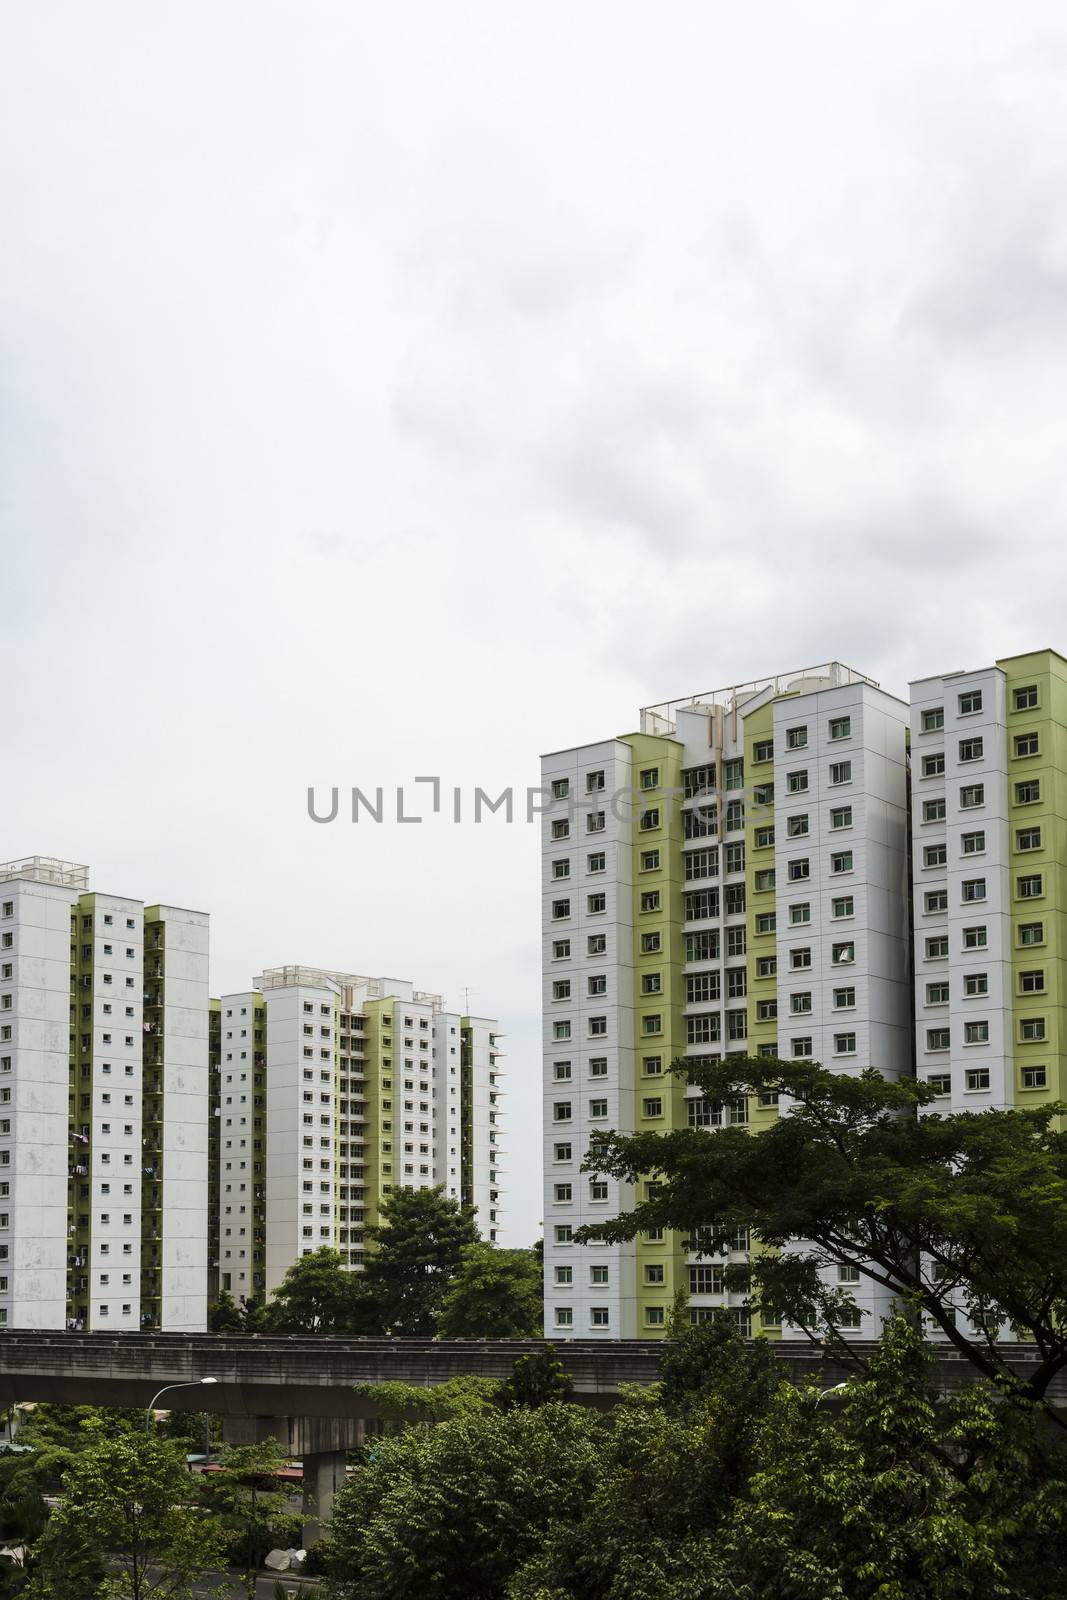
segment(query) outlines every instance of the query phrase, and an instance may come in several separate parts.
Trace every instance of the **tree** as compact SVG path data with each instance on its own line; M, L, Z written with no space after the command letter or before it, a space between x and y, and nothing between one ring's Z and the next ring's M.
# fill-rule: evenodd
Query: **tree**
M377 1330L365 1287L360 1277L345 1268L337 1251L325 1247L299 1259L290 1266L282 1282L274 1292L274 1299L268 1313L270 1327L285 1332L332 1334L358 1334Z
M584 1502L596 1480L604 1424L595 1416L576 1406L554 1405L542 1409L469 1413L429 1428L413 1427L399 1435L375 1439L365 1450L363 1463L338 1493L323 1550L332 1600L454 1600L500 1600L511 1572L539 1547L553 1518Z
M228 1291L222 1290L215 1301L208 1306L208 1330L214 1333L239 1333L244 1331L245 1319L241 1310Z
M444 1338L493 1338L504 1339L540 1337L543 1324L543 1263L538 1262L531 1251L501 1248L481 1241L464 1247L460 1267L442 1294L436 1331Z
M193 1585L205 1570L217 1569L222 1563L221 1529L218 1520L190 1503L190 1480L180 1451L148 1434L129 1434L92 1443L77 1456L63 1476L63 1496L53 1511L38 1547L38 1566L28 1593L38 1600L85 1600L105 1594L118 1600L181 1600L193 1594ZM100 1568L103 1561L118 1572L104 1579Z
M289 1493L277 1476L287 1459L279 1444L273 1439L246 1446L226 1447L221 1454L217 1470L200 1478L206 1506L219 1518L230 1558L247 1569L253 1580L265 1554L275 1544L275 1535L286 1518Z
M546 1343L541 1350L516 1358L510 1377L502 1384L497 1403L505 1410L519 1407L536 1408L552 1403L570 1400L574 1385L558 1357L554 1344Z
M674 1064L713 1101L730 1102L755 1093L778 1094L786 1108L775 1124L754 1137L742 1127L725 1127L713 1135L686 1128L663 1135L594 1134L583 1168L646 1186L647 1195L626 1215L579 1230L577 1239L627 1240L649 1227L676 1229L703 1254L725 1253L737 1228L749 1227L768 1248L725 1273L730 1287L746 1289L754 1307L833 1338L851 1306L849 1295L827 1287L819 1271L832 1266L849 1266L915 1308L981 1373L1021 1400L1041 1399L1067 1359L1067 1137L1054 1126L1066 1106L945 1116L916 1114L933 1098L928 1085L912 1080L889 1082L872 1070L855 1077L827 1072L817 1063L731 1057L705 1068ZM1026 1379L1018 1378L995 1334L1005 1320L1037 1347L1039 1359ZM980 1332L969 1333L955 1311L958 1304L979 1322Z
M426 1189L397 1189L384 1199L381 1207L382 1223L367 1228L364 1234L374 1247L367 1255L363 1276L366 1295L374 1304L384 1330L407 1337L430 1337L435 1333L437 1316L450 1280L461 1270L464 1249L478 1242L473 1211L447 1196L440 1186Z

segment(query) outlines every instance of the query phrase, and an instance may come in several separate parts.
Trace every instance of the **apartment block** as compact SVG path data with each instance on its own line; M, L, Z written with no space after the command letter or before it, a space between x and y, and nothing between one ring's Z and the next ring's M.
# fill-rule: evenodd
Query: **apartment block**
M831 663L644 709L637 732L543 757L543 862L546 1334L553 1337L634 1337L661 1334L677 1292L684 1293L695 1321L732 1302L741 1326L752 1326L746 1309L722 1285L725 1263L744 1260L752 1242L741 1229L729 1256L712 1259L684 1250L678 1237L644 1234L630 1244L575 1247L576 1228L626 1209L642 1196L579 1168L595 1128L647 1131L744 1125L757 1132L779 1113L776 1105L748 1098L726 1105L709 1101L667 1070L675 1059L714 1060L730 1053L812 1058L845 1073L871 1065L890 1075L912 1071L907 832L907 706L857 671ZM881 1309L870 1290L855 1286L864 1332Z
M364 1264L364 1227L379 1221L382 1198L397 1187L420 1188L442 1185L448 1194L477 1207L479 1228L490 1241L498 1238L502 1174L502 1057L497 1021L445 1011L441 996L418 990L409 982L293 965L266 970L247 993L222 996L219 1006L218 1274L220 1288L239 1298L263 1299L276 1288L297 1258L324 1246L337 1249L346 1265L357 1270Z
M1065 1024L1064 928L1067 846L1067 660L1050 649L999 660L989 667L922 679L911 684L913 867L915 938L915 1054L918 1074L939 1092L932 1110L965 1111L1039 1104L1062 1097Z
M87 867L37 855L0 865L0 1098L6 1113L0 1122L0 1271L0 1323L21 1327L203 1330L206 1319L208 1162L208 916L202 913L89 890Z

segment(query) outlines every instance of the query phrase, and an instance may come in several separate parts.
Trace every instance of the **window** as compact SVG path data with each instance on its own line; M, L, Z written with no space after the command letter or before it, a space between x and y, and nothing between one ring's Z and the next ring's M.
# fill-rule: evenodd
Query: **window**
M600 955L606 953L607 943L606 933L587 936L587 954L592 955Z
M564 778L552 780L551 790L553 798L558 799L568 798L570 787L569 779Z
M789 908L789 924L795 926L810 923L811 917L810 902L793 903Z
M791 1050L793 1059L806 1059L812 1056L812 1038L808 1036L794 1037L791 1041Z
M921 732L926 733L942 730L944 726L944 707L936 707L924 710L921 714Z
M1017 782L1014 787L1015 804L1034 804L1040 800L1040 780L1032 779L1021 782Z
M789 880L794 882L807 880L810 876L810 862L808 858L799 858L788 863L787 871Z
M773 760L773 741L767 740L755 742L753 748L753 762L758 763L767 762Z
M558 980L552 983L552 996L555 1001L569 999L571 994L571 985L570 980Z
M1032 898L1041 897L1043 893L1043 880L1041 874L1031 874L1017 878L1017 894L1019 898Z
M851 805L832 808L830 814L830 824L832 831L851 827L853 822L853 809Z
M806 769L787 773L786 781L788 793L803 793L808 791L808 773Z
M659 771L658 766L640 770L639 779L640 787L645 790L654 789L659 785Z
M586 792L589 793L603 791L605 787L605 773L602 769L598 771L590 771L586 776Z
M1045 1041L1046 1037L1046 1020L1042 1017L1022 1019L1020 1026L1020 1037L1025 1042Z
M563 858L552 861L552 878L558 880L570 877L570 862L568 858Z
M606 980L606 975L600 974L596 974L588 977L587 982L587 991L588 995L594 997L604 995L607 987Z
M988 973L969 973L964 975L964 992L967 997L973 997L984 996L988 994Z
M939 797L935 799L924 801L922 805L922 821L927 824L945 820L946 814L946 803L944 797Z
M987 947L987 928L983 925L963 928L963 948L968 949L983 949Z
M572 1144L568 1141L566 1142L558 1142L554 1144L554 1160L560 1162L572 1160Z
M689 1266L689 1291L691 1295L721 1294L725 1290L723 1266L705 1265Z
M1042 922L1019 924L1018 933L1019 937L1018 941L1020 946L1028 946L1039 945L1044 942Z
M564 1102L555 1102L553 1108L553 1121L560 1122L570 1121L572 1116L572 1105L570 1101Z
M969 691L960 695L958 700L959 712L961 716L978 714L982 711L983 699L982 691Z
M985 831L978 831L961 834L961 847L963 855L970 855L984 852L986 847Z
M808 732L806 726L798 726L786 729L786 748L791 750L796 749L806 748L808 743Z
M1029 685L1013 689L1013 710L1018 711L1037 708L1038 704L1038 692L1037 685Z
M924 779L943 775L945 770L945 759L943 751L923 756L921 762L921 774Z
M964 1026L964 1044L974 1044L989 1043L989 1026L986 1020L967 1021Z
M835 1009L847 1009L854 1008L856 1003L855 987L849 986L842 988L836 988L833 992L833 1003Z
M557 1285L565 1286L570 1285L573 1281L573 1267L569 1265L554 1267L554 1280Z
M659 890L642 892L640 899L640 911L643 913L658 912L660 908L661 896Z
M767 892L773 890L776 885L776 874L775 869L766 869L755 872L754 888L756 892Z
M554 1186L554 1201L557 1203L569 1203L572 1198L572 1185L569 1183L556 1183Z
M602 852L598 852L587 855L587 869L589 873L598 873L606 871L606 855Z
M960 787L960 809L972 809L984 805L985 800L984 789L984 784L975 784Z
M641 813L639 823L640 831L652 831L660 826L660 813L658 807L651 807Z
M945 1005L949 1004L949 984L944 981L926 984L926 1004L930 1006Z
M832 964L837 965L845 965L855 963L855 947L853 941L832 944Z
M595 811L588 814L586 820L586 832L590 834L605 831L606 824L605 819L605 813L602 811Z
M1042 843L1041 829L1039 826L1017 829L1016 834L1016 848L1019 852L1040 850Z
M587 896L587 913L591 915L602 914L606 912L606 895L602 893Z
M947 935L937 935L925 939L925 954L928 961L948 958L949 951Z
M831 785L842 785L852 782L852 761L830 763L829 774L829 781Z
M1019 972L1019 987L1021 993L1042 993L1045 989L1045 974L1044 969L1035 969Z
M947 911L947 889L924 892L924 914L934 914Z
M803 813L787 818L787 837L806 837L809 833L809 814Z
M926 1047L929 1052L946 1051L950 1049L950 1030L946 1027L939 1027L926 1030Z
M964 903L971 903L986 900L986 880L982 878L970 880L963 880L961 887L961 898Z
M1044 1066L1036 1067L1023 1067L1021 1071L1023 1089L1043 1089L1047 1087L1047 1072Z
M592 1057L589 1061L589 1073L590 1077L606 1077L608 1072L608 1064L607 1057Z
M831 853L830 868L832 874L850 873L853 869L853 851L843 851Z
M1037 732L1030 732L1020 735L1016 735L1014 739L1014 753L1017 758L1036 756L1039 752L1039 741Z
M810 947L797 947L790 952L790 970L805 970L810 968L812 964L812 953Z
M928 1075L926 1081L937 1095L949 1095L951 1088L951 1077L949 1073L937 1073Z
M854 917L854 897L850 895L833 898L831 905L832 919L839 920Z
M571 951L569 939L555 940L552 945L553 959L557 960L569 958Z
M658 848L653 850L642 852L640 857L642 871L649 871L659 869L661 862L660 852Z
M834 1034L834 1055L856 1055L856 1036L854 1032Z
M655 1055L642 1057L642 1070L645 1075L660 1075L662 1072L662 1057Z
M661 978L661 973L643 973L641 980L641 990L642 994L657 994L661 992L662 985Z
M566 1307L557 1307L555 1310L555 1322L558 1327L571 1327L573 1324L573 1312L572 1308Z
M663 1105L662 1098L658 1097L648 1097L643 1100L643 1116L650 1118L657 1118L663 1116Z
M979 736L961 740L960 739L958 749L960 763L966 763L983 759L984 752L984 740Z
M645 1309L645 1319L646 1325L653 1326L664 1326L666 1318L665 1313L665 1308L650 1306Z
M829 723L829 736L831 741L846 739L851 736L851 720L849 715L831 719Z
M570 903L569 899L552 901L552 916L553 920L560 920L569 917L570 913Z
M607 1033L607 1020L606 1016L592 1016L588 1019L589 1023L588 1031L590 1036L605 1036Z
M553 1022L553 1036L555 1040L569 1040L571 1037L571 1021L561 1019Z
M573 1224L556 1224L554 1227L554 1239L557 1244L570 1244L573 1240Z
M570 831L570 824L568 819L559 819L552 822L551 827L551 836L553 840L565 839L569 837Z
M556 1061L553 1065L554 1080L558 1082L570 1081L572 1074L572 1065L570 1061Z
M642 1033L647 1036L662 1033L662 1019L660 1014L647 1014L642 1019Z
M606 1098L597 1098L589 1100L589 1114L592 1119L608 1117L608 1102Z
M794 1015L804 1015L812 1013L812 993L808 992L796 992L790 995L790 1012Z
M966 1071L965 1076L965 1084L966 1090L971 1092L988 1090L990 1083L989 1068L974 1068Z

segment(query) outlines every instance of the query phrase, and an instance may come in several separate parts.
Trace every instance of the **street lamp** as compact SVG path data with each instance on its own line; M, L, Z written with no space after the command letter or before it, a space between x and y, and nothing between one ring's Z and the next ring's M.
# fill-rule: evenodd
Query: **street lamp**
M216 1377L211 1376L188 1382L167 1385L160 1389L153 1398L146 1410L146 1432L150 1432L152 1415L158 1400L162 1395L173 1390L188 1387L196 1387L202 1385L215 1384L219 1381Z
M820 1392L816 1398L815 1404L816 1408L821 1400L827 1396L845 1390L848 1386L847 1382L842 1381L835 1385Z

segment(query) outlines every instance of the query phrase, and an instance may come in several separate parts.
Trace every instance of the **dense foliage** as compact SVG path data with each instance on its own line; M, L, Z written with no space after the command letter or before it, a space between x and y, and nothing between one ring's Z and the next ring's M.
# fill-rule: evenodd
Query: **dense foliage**
M584 1168L637 1185L638 1203L630 1213L580 1230L578 1239L626 1240L653 1226L676 1230L705 1254L721 1253L738 1227L750 1228L770 1250L753 1253L750 1265L728 1268L727 1283L748 1293L754 1306L806 1329L834 1334L852 1306L848 1294L825 1286L820 1270L847 1265L920 1310L928 1326L946 1339L980 1372L1023 1399L1041 1399L1067 1360L1067 1135L1058 1127L1063 1106L943 1116L918 1110L933 1099L928 1085L908 1079L890 1083L872 1070L855 1077L827 1071L816 1063L731 1057L708 1067L674 1064L714 1102L734 1102L748 1095L778 1095L782 1115L755 1138L743 1126L653 1134L594 1133ZM1027 1381L1020 1385L997 1342L997 1333L1009 1327L1037 1347L1039 1361Z
M484 1407L374 1443L338 1499L326 1552L332 1600L394 1600L416 1594L429 1600L855 1600L1046 1600L1050 1573L1067 1569L1067 1452L1033 1408L1007 1407L984 1381L943 1402L933 1393L928 1355L914 1326L902 1318L889 1324L868 1376L850 1383L841 1405L778 1381L774 1356L759 1342L747 1349L725 1317L683 1333L666 1351L660 1393L632 1393L604 1417L556 1401L538 1409Z

